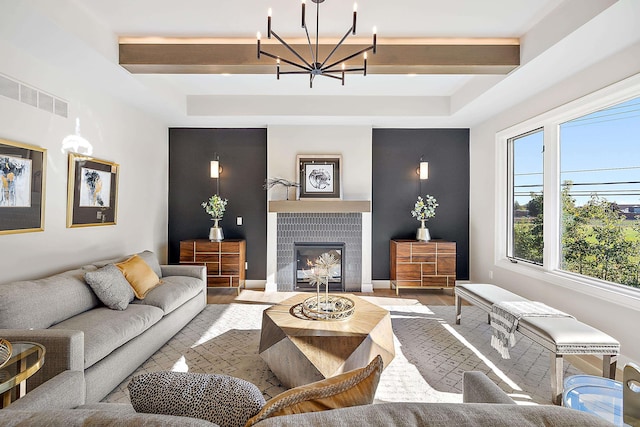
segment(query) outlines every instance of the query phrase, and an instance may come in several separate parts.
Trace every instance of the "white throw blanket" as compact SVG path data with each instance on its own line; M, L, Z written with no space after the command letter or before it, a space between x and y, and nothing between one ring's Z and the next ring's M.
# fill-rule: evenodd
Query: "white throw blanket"
M503 359L510 359L509 348L515 346L515 332L517 328L519 320L524 317L574 317L570 315L548 306L540 302L530 301L512 301L510 302L501 302L493 304L490 316L493 333L491 340L491 346L500 353Z

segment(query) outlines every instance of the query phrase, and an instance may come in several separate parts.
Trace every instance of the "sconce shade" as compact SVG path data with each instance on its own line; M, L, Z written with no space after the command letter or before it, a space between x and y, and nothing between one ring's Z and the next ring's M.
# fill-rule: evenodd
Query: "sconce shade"
M219 178L219 161L217 160L215 160L210 162L210 174L211 178Z
M429 175L429 171L428 162L421 161L420 164L419 171L419 175L421 180L425 180L428 179Z

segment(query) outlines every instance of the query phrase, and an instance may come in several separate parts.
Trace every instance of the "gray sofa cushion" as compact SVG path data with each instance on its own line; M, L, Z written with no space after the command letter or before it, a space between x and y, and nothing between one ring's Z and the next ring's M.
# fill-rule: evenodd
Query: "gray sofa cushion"
M25 411L0 411L0 423L3 427L26 426L71 427L97 426L108 427L158 427L162 426L171 427L215 427L215 424L196 418L187 418L164 415L129 413L122 413L115 411L108 411L72 409L64 410L51 410L35 412Z
M134 300L134 295L133 290L121 271L114 264L109 264L95 271L85 273L85 280L103 303L108 307L115 310L125 310L130 302Z
M146 250L137 254L137 255L141 257L149 266L159 278L162 278L162 273L160 265L156 256L153 252Z
M254 384L241 379L225 375L215 375L194 373L172 372L156 372L137 376L132 379L128 386L131 403L137 412L167 414L205 419L224 427L241 427L264 406L265 400L261 392Z
M159 278L162 278L162 272L156 255L152 251L147 250L137 253L138 257L139 256L149 265ZM133 256L135 254L129 254L131 255L117 257L93 262L89 265L99 268L103 267L109 264L114 264L125 261ZM86 268L86 266L82 268Z
M93 268L72 270L45 278L36 280L14 282L0 285L0 328L13 329L45 329L57 323L100 305L100 301L84 280L84 273L97 269Z
M162 309L166 315L173 311L187 301L191 299L203 291L204 287L202 280L191 277L183 276L170 276L162 278L162 284L148 292L144 300L135 299L134 303L154 306Z
M84 352L84 369L88 368L109 354L114 350L139 335L161 319L163 315L162 310L152 306L138 305L131 304L126 310L122 311L111 310L105 307L101 307L85 312L55 325L51 328L79 330L84 332L85 345Z
M291 415L269 418L257 423L256 427L277 427L287 426L294 427L339 426L408 427L418 426L423 427L435 426L439 427L452 426L481 426L494 427L573 426L588 427L611 426L608 422L593 415L558 406L546 405L483 404L471 403L463 404L449 403L386 403L382 404L366 405L327 411Z

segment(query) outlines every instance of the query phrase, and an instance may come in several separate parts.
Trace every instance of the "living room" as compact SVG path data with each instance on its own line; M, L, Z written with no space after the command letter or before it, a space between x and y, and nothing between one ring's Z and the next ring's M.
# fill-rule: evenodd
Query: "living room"
M409 238L419 224L409 213L418 194L435 194L440 206L429 227L433 237L458 242L457 279L462 282L490 283L564 311L620 341L619 365L640 361L640 344L630 323L639 316L640 294L634 289L623 289L556 274L552 262L538 267L509 261L506 252L506 149L503 141L538 127L543 115L561 109L599 108L639 96L640 11L635 0L544 1L532 6L497 1L480 13L469 1L460 3L473 17L491 19L482 33L454 33L446 27L453 24L446 8L436 14L437 4L408 2L395 22L413 22L390 37L508 37L517 39L520 47L519 65L507 75L418 75L391 86L393 93L383 92L387 75L346 76L345 88L351 96L340 95L340 81L323 81L310 90L306 80L285 81L293 76L253 75L252 83L222 74L194 75L133 74L120 66L118 38L126 36L237 36L253 39L257 30L265 34L267 7L273 7L274 30L298 17L300 4L219 5L194 2L177 8L170 2L148 2L128 11L123 1L117 7L98 1L6 1L1 4L0 77L62 100L68 108L63 115L0 95L0 138L47 149L43 232L3 234L2 283L40 278L93 262L149 249L158 254L161 263L177 263L179 240L206 237L212 222L199 204L219 189L229 204L222 224L226 237L247 239L247 288L278 292L277 217L269 203L287 198L280 187L265 192L263 186L270 177L296 181L296 155L341 155L342 201L370 201L370 211L361 213L362 240L359 291L389 290L389 238ZM119 164L116 225L68 228L68 152L62 149L64 139L75 134L91 144L94 157ZM384 17L394 14L364 1L358 7L360 31L368 37L371 25L378 25L380 45L384 45ZM429 162L430 178L422 182L415 172L422 157ZM209 164L218 155L222 170L218 179L209 177ZM516 16L521 20L503 29L495 22ZM329 11L336 0L321 4ZM188 183L188 194L179 186Z

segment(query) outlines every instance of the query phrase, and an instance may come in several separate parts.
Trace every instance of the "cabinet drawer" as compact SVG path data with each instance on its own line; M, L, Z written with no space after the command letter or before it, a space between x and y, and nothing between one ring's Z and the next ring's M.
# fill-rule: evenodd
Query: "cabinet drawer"
M232 286L232 277L230 276L226 276L228 277L223 276L213 277L209 276L207 280L207 286L210 287L228 287Z
M433 263L423 263L422 266L422 274L423 276L430 275L436 275L436 266L435 262Z
M438 254L445 253L450 253L455 254L456 252L456 243L454 242L441 242L437 243L437 250Z
M196 253L196 254L195 258L196 262L204 262L202 263L211 262L219 262L219 254L217 253Z
M194 243L192 242L180 242L180 262L194 262Z
M240 251L240 242L236 241L224 241L220 242L220 251L226 253L239 253Z
M412 253L414 257L417 255L432 254L436 254L436 243L430 242L413 242L412 245Z
M435 253L431 254L415 254L415 252L412 256L411 262L418 263L434 263L435 265L436 259L436 255Z
M398 263L396 266L396 275L395 279L400 281L401 280L415 280L419 281L421 277L421 268L420 264L410 264Z
M437 274L442 275L456 275L456 253L450 253L440 254L439 252L437 262Z
M196 241L195 242L195 248L196 252L219 252L220 250L220 242L213 242L202 240L198 240Z
M220 270L222 275L239 275L240 271L240 264L239 255L235 254L226 254L222 253L221 256Z
M393 284L397 287L404 287L402 288L410 287L414 287L418 288L422 286L420 281L416 281L398 280L399 281L394 281Z
M454 285L449 285L449 281L450 282L446 276L425 276L427 277L422 277L422 285L425 287L445 287L452 286Z
M220 264L217 262L208 262L203 264L207 267L207 275L219 275L220 273Z
M396 243L396 261L400 263L401 262L410 262L411 260L411 243Z

